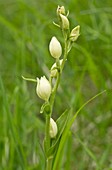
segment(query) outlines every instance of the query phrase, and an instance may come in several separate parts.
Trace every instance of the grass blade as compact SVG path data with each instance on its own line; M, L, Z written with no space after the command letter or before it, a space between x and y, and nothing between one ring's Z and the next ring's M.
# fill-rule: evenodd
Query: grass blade
M70 128L80 112L85 106L93 100L106 92L108 91L106 90L103 91L97 94L91 98L80 107L71 120L68 124L64 132L61 140L60 143L57 153L54 163L53 168L53 170L57 170L59 166L60 162L61 164L62 154L61 156L62 152L63 149L64 145L64 144L68 135L68 133L70 129Z

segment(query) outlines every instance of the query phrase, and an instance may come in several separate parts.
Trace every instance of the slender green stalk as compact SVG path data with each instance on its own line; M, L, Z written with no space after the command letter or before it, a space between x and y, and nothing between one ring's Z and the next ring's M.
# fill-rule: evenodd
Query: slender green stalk
M50 122L50 114L46 114L46 123L45 136L45 142L46 148L46 152L47 154L49 147L50 149L50 138L49 134ZM46 160L46 170L51 170L52 166L52 160L48 158Z
M57 90L60 82L60 78L62 73L63 67L64 69L65 62L67 58L67 47L68 49L67 35L65 39L64 37L65 42L64 43L64 56L63 61L61 66L59 65L60 68L59 69L57 73L57 77L54 88L53 87L52 93L50 99L50 109L51 107L50 112L50 114L48 115L46 115L46 132L44 133L46 133L45 137L46 135L46 145L47 151L49 150L50 146L50 141L49 130L50 118L52 114L53 110L54 103ZM52 165L53 157L48 157L46 162L47 166L46 164L46 170L50 170L52 169ZM50 78L50 84L52 80Z
M46 149L47 152L50 146L50 141L49 130L50 126L49 128L50 122L50 114L46 114L46 123L45 136L46 143L46 147L47 151Z
M57 78L57 79L54 87L52 93L50 100L51 111L51 115L52 115L53 107L54 103L57 90L59 85L61 73L59 72L58 71Z
M51 96L50 103L50 109L51 107L50 112L49 114L46 114L46 129L45 133L46 145L46 150L48 151L50 147L50 138L49 134L50 122L50 118L52 114L54 102L55 101L55 97L57 90L60 80L60 73L58 73L56 83ZM52 170L52 165L53 157L48 157L46 161L46 170Z
M53 157L49 157L47 160L46 170L52 170L52 165Z
M65 37L64 48L64 54L63 61L61 67L61 73L63 69L67 58L67 56L68 52L67 54L68 49L68 45L67 36Z
M53 90L50 100L50 109L51 107L50 112L49 114L46 114L46 129L45 133L46 145L46 150L48 151L50 147L50 138L49 134L50 122L50 118L52 114L54 102L55 101L55 97L57 90L60 80L60 73L58 72L56 83ZM52 169L52 165L53 157L48 157L46 161L46 170L51 170Z
M65 62L67 58L67 52L68 46L67 35L66 38L63 40L65 40L64 45L64 55L62 65L60 66L60 70L58 70L57 77L57 79L52 93L50 102L51 104L51 113L52 115L52 111L54 103L56 93L60 82L60 78L62 73L63 67L64 69Z

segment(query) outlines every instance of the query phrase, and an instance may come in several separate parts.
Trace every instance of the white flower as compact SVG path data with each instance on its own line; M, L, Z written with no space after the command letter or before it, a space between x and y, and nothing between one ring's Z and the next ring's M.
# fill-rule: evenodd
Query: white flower
M62 28L66 30L67 29L69 29L69 21L67 17L61 14L60 15L62 23Z
M72 30L70 34L70 40L72 41L76 41L80 34L79 35L80 27L79 25L77 26L73 29Z
M51 68L51 77L56 77L57 75L57 71L56 67L57 67L56 63L54 63ZM63 61L63 59L61 59L60 61L59 59L60 65L60 67Z
M48 101L49 98L51 93L51 86L49 82L44 75L43 77L39 78L41 79L37 78L37 83L36 92L38 96L42 99L46 101Z
M57 134L58 130L56 122L51 118L50 119L50 127L49 134L51 138L55 138Z
M50 54L53 56L51 57L58 58L61 56L62 52L62 48L60 43L57 39L56 37L52 37L52 38L49 45L49 48Z

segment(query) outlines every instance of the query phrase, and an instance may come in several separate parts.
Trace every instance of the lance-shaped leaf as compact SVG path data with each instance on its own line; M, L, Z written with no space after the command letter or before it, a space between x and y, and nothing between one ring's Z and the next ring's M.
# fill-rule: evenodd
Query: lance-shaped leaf
M65 110L61 116L57 119L56 123L58 128L58 132L56 138L52 140L52 145L49 150L48 152L48 156L50 156L54 154L59 143L61 137L66 126L69 119L70 114L70 110Z

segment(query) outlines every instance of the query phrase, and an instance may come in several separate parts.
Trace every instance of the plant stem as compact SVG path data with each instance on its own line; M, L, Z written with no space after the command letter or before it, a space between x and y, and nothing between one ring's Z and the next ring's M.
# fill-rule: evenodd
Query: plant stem
M45 140L46 138L46 144L45 142L46 146L46 153L48 153L48 151L50 147L50 138L49 134L50 122L50 114L47 114L46 117L46 135ZM46 161L46 170L52 170L52 166L53 156L49 156L51 157L47 157ZM47 156L47 154L45 155Z
M66 61L68 52L67 53L68 49L68 44L67 37L65 38L64 47L64 54L63 61L61 67L61 73L63 69L64 68L65 62Z
M47 153L50 147L50 138L49 134L50 122L50 118L52 114L53 110L54 103L57 90L60 82L60 78L62 73L63 67L64 69L65 62L67 58L67 56L68 52L67 54L68 47L67 34L66 37L63 39L65 40L64 45L64 55L62 65L61 65L59 70L56 71L58 71L57 73L57 77L54 88L53 88L49 103L50 103L50 109L51 107L50 112L49 114L46 114L46 128L45 135L46 133L45 137L46 143L45 142L46 146L46 153ZM52 165L53 157L51 156L52 157L47 157L46 164L46 170L52 170ZM52 80L50 78L50 84ZM57 62L58 64L58 61Z
M52 163L53 157L49 157L47 160L46 165L46 170L52 170Z
M50 100L51 112L52 115L53 108L55 97L58 87L60 81L60 77L61 75L59 71L57 74L57 79L54 87L53 90Z
M46 154L50 146L50 138L49 134L50 122L50 114L46 114L46 123L45 136L45 144Z
M63 67L64 69L65 62L67 58L67 56L68 52L67 54L68 47L67 34L65 38L64 41L65 39L64 46L64 55L62 65L60 66L60 70L58 70L56 82L52 93L50 101L51 109L51 115L52 113L53 107L56 93L60 82L60 78L62 73Z

